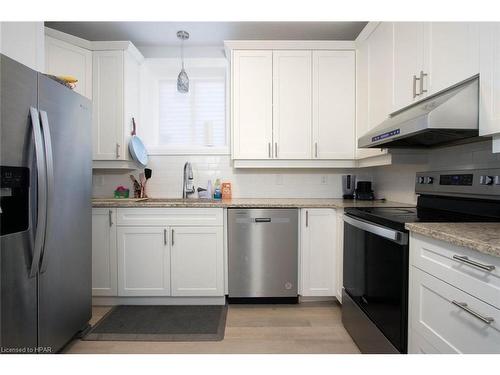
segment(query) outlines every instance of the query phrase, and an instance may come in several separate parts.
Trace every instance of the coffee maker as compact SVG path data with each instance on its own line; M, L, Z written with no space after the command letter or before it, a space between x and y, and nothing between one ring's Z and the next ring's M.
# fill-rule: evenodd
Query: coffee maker
M343 198L346 199L354 199L354 195L356 183L356 176L354 175L342 175L342 186Z

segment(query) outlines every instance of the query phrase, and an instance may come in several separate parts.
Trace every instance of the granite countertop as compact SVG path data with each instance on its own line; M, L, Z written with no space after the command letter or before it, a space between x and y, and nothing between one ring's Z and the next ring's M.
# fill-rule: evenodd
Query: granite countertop
M268 208L336 208L359 207L414 207L414 205L382 200L368 201L362 201L338 199L306 198L237 198L229 200L182 199L168 198L163 199L157 198L150 198L146 200L136 202L132 201L121 201L117 199L96 198L92 200L93 207L99 208L114 207L127 208L131 208L135 207L140 208L154 207L159 208L179 208L183 207L202 208Z
M500 223L408 223L404 226L411 232L418 233L429 237L448 242L458 246L462 246L490 255L500 257Z

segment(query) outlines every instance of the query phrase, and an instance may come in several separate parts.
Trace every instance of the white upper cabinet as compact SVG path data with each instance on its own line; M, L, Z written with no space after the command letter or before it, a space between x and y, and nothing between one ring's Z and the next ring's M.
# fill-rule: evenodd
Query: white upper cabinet
M78 81L74 90L87 98L92 99L92 51L46 35L45 38L45 72L54 75L70 75L75 77Z
M312 64L313 80L312 85L313 91L312 96L313 110L312 114L313 122L313 158L324 159L353 159L355 150L355 51L313 51L312 58Z
M472 76L479 72L479 24L467 22L397 22L393 24L394 30L394 104L393 109L397 110L423 98L446 88Z
M391 23L379 23L366 39L357 41L356 62L356 140L378 125L387 118L392 109L393 91L393 31ZM356 157L359 159L377 156L387 152L385 149L362 149L356 148Z
M98 161L107 160L117 160L126 161L131 160L128 150L128 142L130 138L132 129L132 117L139 125L139 72L140 58L137 58L137 53L133 53L128 50L99 50L93 52L93 159Z
M418 78L420 78L420 72L423 71L423 38L424 24L420 22L393 22L394 42L393 46L394 66L393 84L394 88L394 99L393 104L394 110L404 107L419 99L420 88Z
M123 105L123 80L124 64L122 51L95 51L93 58L93 138L93 160L113 160L118 159L123 160L127 154L124 146Z
M497 134L493 141L494 147L494 152L500 152L500 137L497 135L500 134L500 23L485 23L481 25L480 48L480 135L484 136Z
M356 132L356 136L355 140L356 144L356 158L361 158L366 157L370 150L368 149L357 148L357 139L365 134L369 130L368 121L368 40L363 40L361 41L357 41L356 56L356 124L355 128Z
M428 89L428 93L435 93L472 76L479 73L479 24L468 22L433 22L425 24L424 44L426 47L424 51L424 72L428 74L426 82L424 78L424 89Z
M388 118L392 108L393 94L393 29L391 23L380 23L370 36L368 42L368 128L372 129Z
M312 79L311 74L312 68L311 51L297 51L273 51L273 125L274 157L281 159L311 159L311 132L312 110L311 99Z
M238 159L264 159L272 157L272 64L272 51L243 50L232 52L232 100L233 144L233 158Z
M240 44L239 49L231 49L231 101L232 157L239 166L281 167L332 166L353 167L355 157L355 77L356 67L354 46L350 48L343 44L331 44L341 49L313 49L321 44L304 42L297 44L276 42L276 49L269 48L269 44L265 45L263 50L253 49L259 44L253 41L250 48L245 48L245 42L233 42ZM279 48L283 45L296 49Z

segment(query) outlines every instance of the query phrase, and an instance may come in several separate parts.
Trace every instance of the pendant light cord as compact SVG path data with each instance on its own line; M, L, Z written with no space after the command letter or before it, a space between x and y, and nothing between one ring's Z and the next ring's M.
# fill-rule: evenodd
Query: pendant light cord
M184 70L184 39L181 39L181 62L182 70Z

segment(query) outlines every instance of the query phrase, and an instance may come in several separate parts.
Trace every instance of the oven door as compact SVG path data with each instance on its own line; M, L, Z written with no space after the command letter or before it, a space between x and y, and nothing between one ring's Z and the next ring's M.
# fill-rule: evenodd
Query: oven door
M344 291L399 352L403 353L407 352L407 304L408 282L408 234L391 228L380 226L352 216L344 215L344 238L343 283Z

